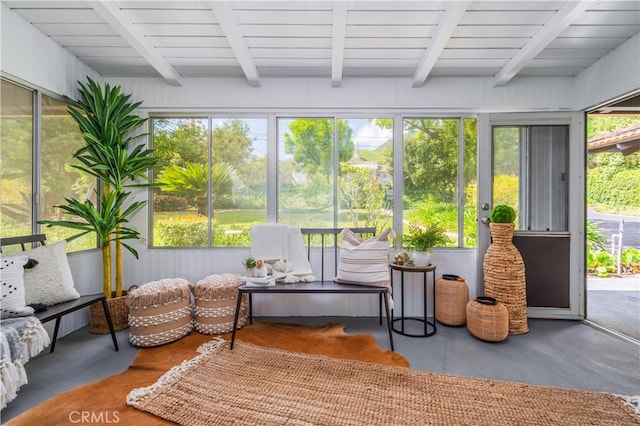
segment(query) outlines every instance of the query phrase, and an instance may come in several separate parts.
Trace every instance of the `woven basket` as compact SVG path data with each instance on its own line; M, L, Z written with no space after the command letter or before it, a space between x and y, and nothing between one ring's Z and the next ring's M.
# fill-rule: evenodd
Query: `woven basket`
M129 308L130 341L132 345L147 347L161 345L175 341L189 334L193 328L191 300L191 294L188 280L176 278L150 282L142 285L136 289L130 291L126 301Z
M472 335L479 339L492 342L497 342L506 339L509 333L509 321L507 308L495 299L490 297L474 297L474 299L468 303L466 308L467 322L467 328Z
M210 275L197 282L193 288L195 303L195 330L203 334L221 334L231 332L233 328L233 323L237 302L238 292L237 288L243 284L237 274L226 273ZM239 313L237 328L244 326L247 320L248 297L244 294Z
M498 300L505 305L509 314L509 334L523 334L528 332L525 270L525 266L521 255L517 248L512 244L513 233L515 225L511 223L490 223L492 242L484 257L483 264L485 287L485 294Z
M113 297L116 293L112 293L112 298L106 300L114 329L114 331L119 331L128 328L128 308L126 304L126 292L123 292L123 296L117 297ZM94 334L106 334L110 333L107 321L106 321L103 308L102 303L95 303L89 306L90 318L88 332Z
M443 324L453 326L457 326L464 325L466 321L466 309L469 298L469 289L464 279L456 275L445 275L436 280L435 295L436 305L435 316L438 321Z

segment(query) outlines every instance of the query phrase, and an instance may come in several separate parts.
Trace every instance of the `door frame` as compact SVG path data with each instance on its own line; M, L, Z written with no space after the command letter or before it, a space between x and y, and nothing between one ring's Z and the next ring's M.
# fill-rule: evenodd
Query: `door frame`
M570 308L528 307L528 317L536 318L585 319L586 310L585 228L586 214L586 168L585 113L580 111L557 112L515 113L486 113L478 115L478 192L477 205L478 217L476 270L477 268L477 294L484 294L483 259L490 242L489 226L481 220L489 215L489 210L482 210L482 204L492 205L492 188L493 166L492 131L493 126L509 125L514 126L541 125L569 125L568 216L568 230L571 235L570 246Z

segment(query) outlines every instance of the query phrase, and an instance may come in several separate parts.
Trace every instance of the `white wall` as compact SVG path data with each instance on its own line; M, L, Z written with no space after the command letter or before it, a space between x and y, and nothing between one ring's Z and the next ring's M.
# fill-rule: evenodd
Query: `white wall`
M640 90L640 33L635 36L576 76L574 86L576 110L584 110L629 93Z
M101 76L40 31L3 4L1 4L1 32L0 69L4 75L14 77L57 94L75 97L77 93L76 89L78 80L85 80L86 75L98 81L102 81Z

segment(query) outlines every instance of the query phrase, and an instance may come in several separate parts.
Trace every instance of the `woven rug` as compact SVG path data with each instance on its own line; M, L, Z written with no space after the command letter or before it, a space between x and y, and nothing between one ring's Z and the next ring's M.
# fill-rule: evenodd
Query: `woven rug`
M127 404L177 423L192 426L217 424L276 425L288 424L303 425L427 425L431 424L476 425L623 425L640 424L640 416L621 398L614 395L437 374L359 361L331 358L326 356L297 353L240 342L231 351L224 339L205 343L199 350L202 354L173 368L153 385L133 390L127 397Z

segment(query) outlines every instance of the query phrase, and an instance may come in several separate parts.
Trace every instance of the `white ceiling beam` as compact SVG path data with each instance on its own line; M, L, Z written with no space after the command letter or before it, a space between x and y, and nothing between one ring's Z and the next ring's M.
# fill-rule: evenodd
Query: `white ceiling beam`
M332 69L331 73L332 83L332 87L340 87L342 82L344 53L347 17L347 2L338 0L333 2L332 42Z
M182 86L182 78L172 65L162 56L153 47L135 27L131 21L120 9L114 1L89 1L89 5L123 38L172 86Z
M465 1L448 2L446 9L435 33L432 37L430 43L427 47L421 60L413 75L413 87L419 87L423 85L441 54L448 41L462 18L471 0Z
M557 37L563 32L587 9L589 2L584 0L578 1L567 1L551 18L520 50L494 77L494 86L500 87L505 85L514 78L516 74L520 71Z
M233 16L233 10L227 1L209 1L209 6L213 12L235 55L250 85L256 87L261 86L260 78L258 71L243 34L239 26Z

